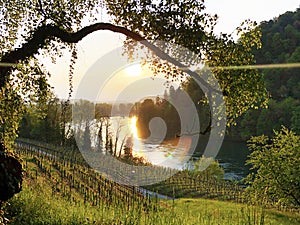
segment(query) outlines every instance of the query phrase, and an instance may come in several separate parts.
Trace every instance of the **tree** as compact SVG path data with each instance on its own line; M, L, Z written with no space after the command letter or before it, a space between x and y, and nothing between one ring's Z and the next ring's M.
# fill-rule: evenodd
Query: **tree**
M227 109L228 124L233 124L235 119L250 108L265 105L267 97L260 74L254 70L247 69L223 70L218 67L227 66L246 65L254 63L254 58L251 52L252 47L260 47L259 38L260 34L259 30L249 23L240 27L238 31L240 38L237 43L230 34L214 35L213 30L218 16L211 16L203 12L205 8L203 0L195 1L179 1L175 0L152 3L152 1L127 1L121 0L107 1L87 0L89 1L37 0L22 1L16 0L5 0L1 3L0 12L1 21L0 32L0 61L1 65L0 70L0 134L1 152L11 148L21 116L24 101L22 93L31 93L40 98L45 92L47 83L45 77L48 73L36 59L37 54L44 54L52 57L54 61L56 57L62 55L62 48L72 52L72 58L70 64L69 80L72 81L74 66L77 57L75 44L92 32L103 30L108 30L126 35L127 39L127 52L130 57L134 48L129 44L139 40L163 62L153 60L153 70L164 72L169 78L187 75L195 76L211 92L215 91L208 83L191 70L186 70L178 73L178 69L172 69L171 64L178 68L185 68L185 65L170 56L178 56L185 62L184 58L190 58L171 48L166 53L159 47L147 40L161 40L188 48L202 59L210 66L214 67L213 72L219 82L225 97ZM91 21L97 18L97 12L104 7L113 18L113 23L94 23ZM81 22L87 16L90 20L89 24L84 26ZM38 69L39 76L35 77ZM188 59L188 63L193 63Z
M128 160L132 158L133 158L132 147L133 149L133 137L128 137L126 140L126 142L124 146L124 150L123 157L124 159Z
M209 129L210 125L211 116L210 115L210 110L208 102L203 91L196 86L198 86L195 80L193 79L187 79L186 81L181 84L181 85L185 91L191 98L195 105L196 106L201 127L200 133L205 135Z
M95 116L98 120L99 119L101 114L99 111L99 106L98 108L98 112L96 113L95 109L95 105L94 103L87 100L80 99L72 104L72 125L74 130L75 136L76 141L78 146L81 150L88 151L92 149L91 131L91 127L96 124L99 122L95 119Z
M292 122L291 126L292 130L298 134L299 136L300 134L300 106L296 106L298 107L295 107L292 113L291 124Z
M264 135L251 138L249 142L249 149L252 151L246 164L250 164L252 173L249 174L246 179L247 183L251 185L247 188L247 192L254 202L260 202L264 204L291 205L300 207L300 192L299 187L300 183L300 179L299 175L300 171L300 136L298 136L284 127L278 132L274 131L275 136L271 139Z
M300 69L289 65L290 68L268 68L263 70L264 78L263 78L271 99L269 102L267 109L251 110L246 113L241 119L240 127L238 123L237 129L233 128L236 132L241 134L242 139L246 140L252 136L264 134L269 136L273 135L273 129L279 130L282 125L298 133L296 106L299 106L300 92ZM287 12L277 18L272 20L263 22L259 25L262 33L262 48L253 50L257 64L286 63L291 64L300 62L300 34L299 29L300 7L294 12Z
M150 122L152 118L157 116L157 113L153 99L145 99L141 104L139 108L138 114L137 125L139 129L139 136L143 138L148 138L146 137L150 136L149 123Z
M219 181L223 179L224 177L224 173L225 173L223 169L218 162L219 161L215 161L211 158L207 158L203 157L198 161L193 164L194 168L190 171L187 171L195 177L201 178L203 180L217 180ZM209 166L207 168L203 169L203 164L209 164Z
M188 48L207 61L208 65L215 66L242 65L252 63L254 59L249 49L256 45L259 47L259 31L250 25L242 27L238 30L241 35L240 40L236 43L230 35L215 36L212 32L217 17L202 13L205 7L203 1L190 1L186 2L172 1L162 1L154 5L149 1L109 1L100 7L107 7L108 12L114 19L116 25L108 23L96 23L82 27L81 20L89 13L99 10L99 1L53 1L32 0L21 3L17 1L4 1L0 12L6 19L2 21L1 31L2 35L0 42L2 47L1 56L1 63L5 66L0 69L0 87L3 94L8 87L14 71L20 71L12 65L32 59L39 51L54 57L60 53L63 48L73 49L72 43L76 43L89 34L99 30L109 30L123 34L134 41L145 41L144 44L162 59L179 66L184 66L147 40L159 39L181 45ZM214 73L219 80L226 97L228 117L230 122L249 108L265 103L266 94L259 74L253 70L241 70L225 73L216 69ZM21 75L28 79L33 76L29 72ZM23 63L22 68L30 68L28 63ZM5 92L17 94L11 88ZM76 54L73 54L73 60L71 64L75 63ZM21 43L20 48L15 47L16 43ZM72 78L72 64L69 71ZM210 87L206 82L202 81L205 86ZM241 86L247 86L246 91ZM193 74L192 70L187 72ZM91 15L91 19L96 17Z
M116 158L117 154L117 149L120 136L120 134L124 125L121 120L122 119L118 119L116 122L115 127L115 136L114 143L113 156L115 156Z
M261 113L261 111L255 110L248 110L250 111L246 112L240 124L241 129L240 134L243 139L243 140L247 140L251 138L253 136L257 135L257 130L258 126L257 125L258 121L257 121Z
M33 103L30 105L26 105L26 112L24 114L19 126L18 134L20 137L34 139L44 142L50 143L58 145L65 145L65 143L70 136L71 128L66 125L71 121L70 114L70 107L66 108L65 101L60 101L57 97L50 96L47 101L42 104L40 103Z
M84 151L90 151L92 148L91 144L91 140L90 137L91 139L90 128L90 124L91 123L87 122L85 123L85 127L83 135L83 145L82 147Z
M133 137L131 136L128 137L124 137L123 141L121 142L125 142L123 152L123 154L120 153L119 159L123 160L127 163L134 165L141 165L146 166L150 164L141 156L135 156L133 153ZM126 138L126 143L125 141ZM120 157L121 155L121 159ZM123 143L122 144L123 146ZM120 150L121 152L121 149Z
M289 128L291 127L291 121L293 109L294 108L298 105L299 105L299 101L289 97L280 102L277 102L271 99L269 102L270 103L268 108L261 111L260 115L257 119L257 125L256 134L259 135L265 134L266 135L272 135L273 131L274 130L278 130L280 129L282 125Z
M6 156L2 158L0 158L0 181L1 179L0 188L0 208L2 205L2 203L10 198L16 193L20 192L21 191L22 183L22 167L16 158L15 158L11 156Z
M263 48L259 50L253 49L255 55L257 60L258 64L279 63L286 62L291 56L295 51L300 42L299 22L300 8L299 8L293 12L287 12L272 20L262 22L260 26L262 31L262 42ZM266 71L268 75L271 71ZM293 62L298 62L297 60Z

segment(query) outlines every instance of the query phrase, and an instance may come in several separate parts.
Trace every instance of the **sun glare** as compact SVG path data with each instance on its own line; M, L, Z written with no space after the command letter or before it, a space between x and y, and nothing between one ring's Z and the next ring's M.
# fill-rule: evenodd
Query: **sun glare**
M128 76L139 76L142 72L142 67L140 63L136 63L138 64L133 64L128 66L128 67L125 68L125 71Z

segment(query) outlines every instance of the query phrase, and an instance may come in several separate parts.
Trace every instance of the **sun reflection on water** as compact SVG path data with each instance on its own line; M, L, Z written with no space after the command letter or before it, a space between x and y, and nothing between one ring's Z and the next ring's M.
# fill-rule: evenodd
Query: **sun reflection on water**
M141 141L138 136L138 130L136 122L137 124L137 118L138 117L134 116L130 118L129 123L130 131L133 138L133 151L134 155L138 157L142 157L147 160L147 157L143 151L142 152L143 145Z
M191 137L184 137L179 140L179 138L172 139L159 144L146 143L143 139L139 138L138 133L137 121L138 117L134 116L129 118L128 123L129 132L133 142L133 152L134 156L139 157L143 157L147 161L155 165L159 165L176 168L181 167L182 162L185 161L189 153L188 152L190 148L191 144Z
M138 130L136 126L137 118L138 117L134 116L130 118L130 129L132 134L135 139L139 138L138 137Z

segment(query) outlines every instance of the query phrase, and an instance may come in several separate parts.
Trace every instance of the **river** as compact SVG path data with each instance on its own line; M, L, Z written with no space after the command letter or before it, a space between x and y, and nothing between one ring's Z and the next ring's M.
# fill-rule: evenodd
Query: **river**
M225 138L225 139L219 152L216 158L224 170L225 172L225 179L231 179L240 180L245 177L248 173L249 171L249 167L245 165L249 151L247 147L246 143L242 142L230 141Z
M183 152L189 152L188 149L189 145L181 144L179 145L177 141L160 142L158 143L151 141L138 138L138 129L136 126L136 117L129 118L115 117L110 119L111 125L109 132L112 134L113 144L115 139L115 134L119 128L119 140L117 145L117 149L119 152L126 143L126 139L131 136L133 138L132 145L133 153L144 158L151 163L157 165L180 169L190 167L189 162L185 161L192 157L188 154L183 154ZM247 145L243 142L238 142L227 140L226 137L216 157L216 158L225 172L225 179L229 179L240 180L248 174L248 168L244 166L248 154ZM92 142L92 146L96 146L97 140L96 134L98 128L91 129ZM102 142L104 143L106 131L105 132L105 126L102 130ZM105 150L104 144L102 148L104 152ZM122 142L124 139L123 145L122 147Z

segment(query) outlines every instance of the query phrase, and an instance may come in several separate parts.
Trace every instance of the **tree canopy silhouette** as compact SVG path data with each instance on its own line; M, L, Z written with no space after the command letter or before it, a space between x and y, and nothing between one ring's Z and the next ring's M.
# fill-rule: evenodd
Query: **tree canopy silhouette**
M171 78L188 75L197 76L199 80L209 91L210 85L193 71L187 70L183 71L175 70L171 73L169 69L173 67L181 68L197 62L187 56L180 56L180 52L175 49L161 49L150 41L159 40L186 47L212 68L212 72L218 81L225 96L228 125L234 124L236 118L251 108L265 106L267 99L267 94L263 84L262 76L256 70L246 69L224 70L221 66L233 66L255 64L254 56L250 50L254 47L260 47L260 32L254 23L246 22L236 30L240 38L236 42L232 35L224 34L217 35L213 32L217 19L217 15L210 15L204 12L205 7L204 0L192 1L158 1L154 3L150 1L129 1L119 0L107 1L89 0L85 1L75 0L31 0L27 1L11 0L5 0L0 2L0 34L0 66L0 141L4 149L2 153L11 149L13 141L17 135L18 124L25 109L24 105L30 103L33 99L37 101L47 101L49 87L47 80L49 73L37 60L37 55L42 54L55 59L61 56L64 48L73 53L70 65L69 79L72 80L76 58L76 43L91 33L101 30L108 30L122 34L126 36L125 51L131 57L134 50L135 42L140 41L158 57L162 62L153 61L153 70L164 73ZM95 22L100 16L102 9L112 18L110 22ZM172 56L175 56L181 60L175 60Z

